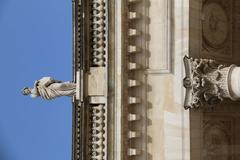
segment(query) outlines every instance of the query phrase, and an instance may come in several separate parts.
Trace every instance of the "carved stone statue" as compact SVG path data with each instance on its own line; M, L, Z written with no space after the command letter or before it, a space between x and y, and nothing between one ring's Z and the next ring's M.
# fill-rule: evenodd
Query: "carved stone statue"
M240 67L233 65L227 66L220 64L213 60L209 59L197 59L189 58L185 56L184 59L185 70L186 76L183 81L183 84L186 89L186 92L184 105L185 109L191 108L195 108L214 105L222 101L226 98L233 100L240 100Z
M46 100L50 100L61 96L74 96L76 92L76 84L71 82L64 82L56 80L50 77L44 77L34 83L34 87L32 88L25 87L22 91L22 94L25 95L29 95L33 98L37 97L41 97Z

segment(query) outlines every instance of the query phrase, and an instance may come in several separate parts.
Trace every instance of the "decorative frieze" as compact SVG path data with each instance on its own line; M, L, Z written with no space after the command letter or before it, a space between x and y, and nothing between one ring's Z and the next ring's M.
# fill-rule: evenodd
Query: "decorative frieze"
M107 121L108 119L107 100L108 88L107 90L108 78L108 33L107 29L108 25L108 0L93 0L89 1L85 0L73 0L74 16L74 62L73 66L74 74L74 78L77 83L77 95L73 102L74 106L73 117L73 160L107 160L107 131L108 125Z
M124 147L123 154L123 159L128 160L128 159L135 160L135 159L142 160L146 160L146 144L147 140L146 135L146 124L147 126L146 115L147 103L145 99L146 97L146 80L145 76L146 64L147 51L146 47L148 38L147 37L147 25L146 21L147 17L147 1L143 0L126 0L125 3L124 13L129 17L124 25L124 44L123 46L125 51L124 62L125 65L123 75L124 79L128 79L125 82L124 89L123 89L126 93L123 108L128 114L125 119L123 127L125 131L122 136L123 142L128 147Z
M91 59L91 66L95 67L106 66L106 50L107 30L106 32L107 20L106 15L107 11L106 4L106 0L92 0L91 2L90 0L91 10L91 15L90 13L91 19L91 31L90 29L91 35L91 44L90 42L91 47L91 51L90 51L92 56Z
M107 155L106 147L107 149L106 138L107 140L106 133L107 129L106 128L106 114L105 108L103 104L98 104L100 105L93 105L89 106L89 110L88 129L88 148L89 146L88 152L88 156L90 160L92 159L97 160L107 160L106 155Z

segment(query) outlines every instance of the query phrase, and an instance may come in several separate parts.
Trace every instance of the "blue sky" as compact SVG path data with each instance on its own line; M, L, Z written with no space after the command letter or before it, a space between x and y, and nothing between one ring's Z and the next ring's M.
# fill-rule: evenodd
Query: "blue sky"
M67 81L72 79L72 4L71 0L0 0L0 88L0 148L0 160L71 160L71 148L72 112L71 99L67 97L60 98L50 101L45 101L39 98L35 99L21 95L20 91L25 86L32 86L34 81L44 76L52 76L56 79Z

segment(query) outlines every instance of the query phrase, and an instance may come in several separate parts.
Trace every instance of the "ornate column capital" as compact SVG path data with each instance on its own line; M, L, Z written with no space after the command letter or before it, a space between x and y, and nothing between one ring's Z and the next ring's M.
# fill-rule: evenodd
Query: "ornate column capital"
M231 79L232 77L232 72L234 68L240 68L233 65L227 66L218 63L214 60L210 59L195 59L184 56L184 63L186 76L183 80L183 84L186 89L185 99L184 106L185 109L194 108L198 108L201 106L210 106L218 103L222 101L226 98L229 98L233 100L237 99L236 95L232 92L233 84Z

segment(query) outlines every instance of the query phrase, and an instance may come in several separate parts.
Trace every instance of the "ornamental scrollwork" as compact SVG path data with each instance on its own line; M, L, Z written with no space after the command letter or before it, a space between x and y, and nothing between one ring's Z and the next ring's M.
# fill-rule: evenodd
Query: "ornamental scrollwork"
M186 74L186 76L183 81L183 84L186 89L186 93L184 105L185 109L192 108L198 108L201 106L205 106L205 105L209 106L214 105L222 101L223 101L224 98L229 97L229 92L227 84L228 77L227 77L230 67L217 63L215 60L209 59L197 59L189 58L185 56L184 58L184 62Z

